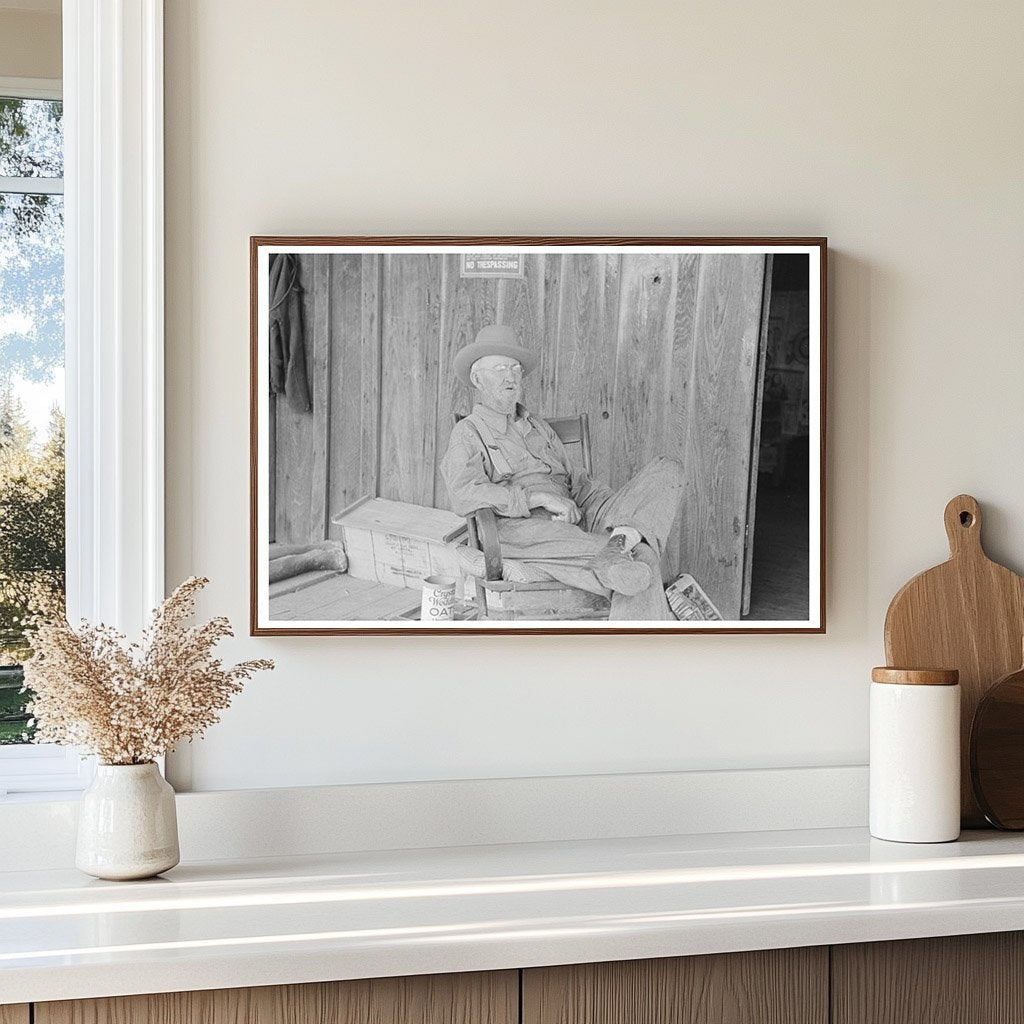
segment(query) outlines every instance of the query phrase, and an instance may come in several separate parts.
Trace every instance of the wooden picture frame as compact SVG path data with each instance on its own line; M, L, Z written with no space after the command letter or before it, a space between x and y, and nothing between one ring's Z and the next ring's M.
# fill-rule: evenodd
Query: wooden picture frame
M827 244L825 238L553 237L254 237L250 241L251 361L250 627L252 635L639 633L824 633L825 629L825 457ZM527 351L525 359L498 359L502 400L519 397L513 417L496 412L492 392L470 390L454 356L492 324ZM638 596L594 568L593 557L613 526L632 526L643 536L631 555L651 582ZM456 590L451 619L421 621L423 579L442 579L427 589ZM565 500L583 517L572 535L550 521L570 516ZM486 362L473 365L473 383L487 387ZM475 495L487 493L480 512L465 515ZM544 472L555 494L537 497ZM449 614L435 599L429 614Z

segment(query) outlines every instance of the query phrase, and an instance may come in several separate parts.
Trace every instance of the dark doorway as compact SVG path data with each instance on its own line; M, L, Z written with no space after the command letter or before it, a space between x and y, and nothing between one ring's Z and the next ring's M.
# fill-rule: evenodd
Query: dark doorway
M757 484L749 620L801 620L809 618L809 495L808 491L810 326L809 309L809 257L805 255L776 254L773 261Z

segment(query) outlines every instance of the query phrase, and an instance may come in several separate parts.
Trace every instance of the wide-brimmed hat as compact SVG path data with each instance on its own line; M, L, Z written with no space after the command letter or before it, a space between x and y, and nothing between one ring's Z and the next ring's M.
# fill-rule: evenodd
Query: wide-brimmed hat
M456 378L467 386L472 386L470 379L470 371L472 366L478 359L492 355L505 356L516 360L521 364L523 375L527 375L537 366L538 354L519 345L517 336L513 328L507 325L487 325L479 331L474 342L464 347L456 353L453 364Z

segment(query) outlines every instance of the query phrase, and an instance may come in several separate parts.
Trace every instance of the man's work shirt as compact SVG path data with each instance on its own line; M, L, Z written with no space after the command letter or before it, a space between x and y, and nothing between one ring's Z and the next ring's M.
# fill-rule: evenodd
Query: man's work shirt
M480 508L491 507L499 516L522 518L531 516L529 494L540 491L572 499L583 512L599 504L612 494L610 488L594 483L582 467L573 466L556 434L545 421L527 412L521 404L514 415L506 415L477 403L471 414L455 425L441 467L455 513L465 515Z

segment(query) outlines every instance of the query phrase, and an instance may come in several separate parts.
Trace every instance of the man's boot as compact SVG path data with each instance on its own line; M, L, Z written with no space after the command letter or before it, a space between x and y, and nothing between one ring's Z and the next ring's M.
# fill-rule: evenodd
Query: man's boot
M635 596L650 586L653 578L648 564L636 560L633 556L632 549L626 551L626 537L621 534L616 534L611 537L603 549L594 556L589 565L602 585L613 591L626 596Z

